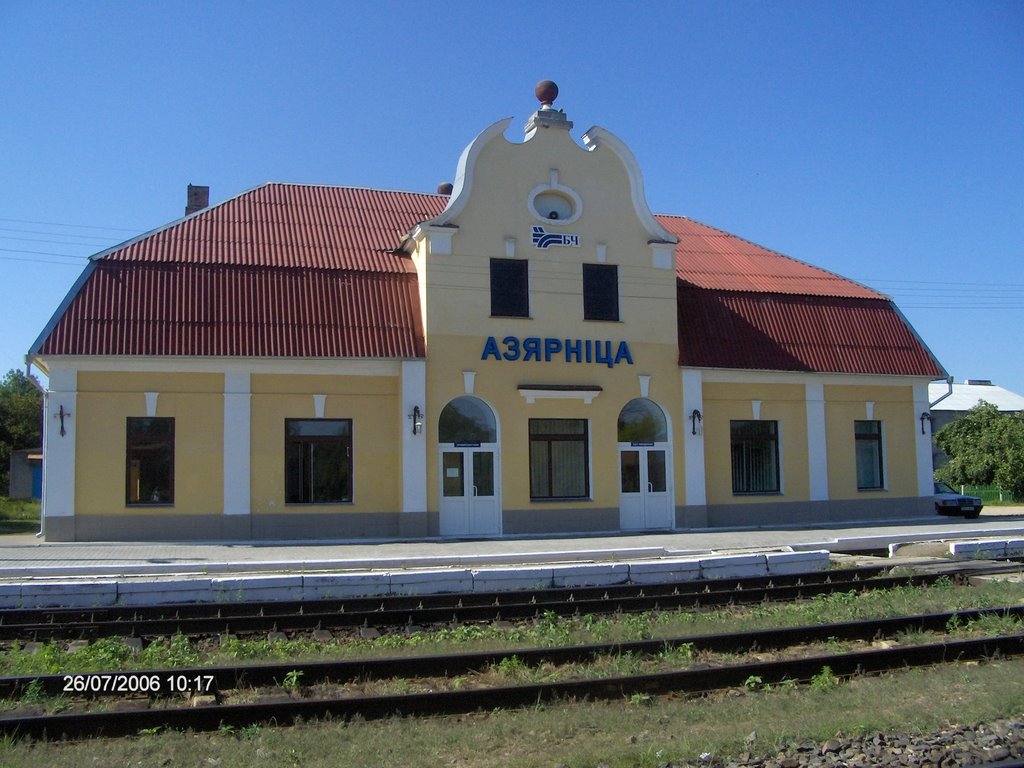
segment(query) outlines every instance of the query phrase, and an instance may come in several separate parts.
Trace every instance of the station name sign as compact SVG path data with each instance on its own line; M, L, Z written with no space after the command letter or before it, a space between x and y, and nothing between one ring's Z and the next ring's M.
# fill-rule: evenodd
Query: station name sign
M633 365L632 354L626 341L618 341L613 355L613 342L608 340L589 340L528 337L523 339L513 336L507 336L499 341L492 335L485 340L481 360L494 359L498 361L522 361L547 362L562 360L567 363L589 363L604 364L610 368L621 363Z

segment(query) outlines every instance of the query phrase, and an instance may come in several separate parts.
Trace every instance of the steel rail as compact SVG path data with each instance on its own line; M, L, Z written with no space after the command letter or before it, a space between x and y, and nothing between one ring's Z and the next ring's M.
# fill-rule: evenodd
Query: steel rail
M379 605L372 610L319 611L316 604L307 605L300 613L261 615L236 615L212 617L177 617L130 620L8 624L0 625L0 640L92 639L111 636L163 637L178 634L200 636L277 631L310 631L316 629L352 629L362 627L390 627L490 622L504 620L534 620L550 612L557 615L628 613L657 610L695 609L735 604L749 604L770 601L790 601L838 592L886 589L910 585L928 585L947 577L944 573L836 581L715 591L691 590L650 594L646 588L637 590L636 594L616 597L604 590L598 598L580 597L574 593L562 602L532 601L527 593L495 593L520 596L518 601L465 606L451 605L440 607L392 608Z
M133 670L131 674L139 676L170 675L192 679L202 675L212 675L215 690L227 690L245 686L280 685L289 673L300 672L303 685L326 682L339 683L392 678L453 676L481 670L513 657L526 665L583 663L603 655L651 655L689 645L694 652L743 653L761 649L780 649L813 642L871 640L911 631L946 631L951 622L970 622L989 617L1024 619L1024 605L995 608L963 610L836 623L684 636L638 641L421 656L402 656L365 659L205 667L180 667L168 669ZM41 693L53 696L62 695L67 675L0 676L0 698L13 698L22 694L32 686ZM85 697L95 698L105 695L117 695L116 691L96 691Z
M79 738L87 736L122 736L153 728L212 730L226 726L242 727L256 723L291 724L299 720L361 717L369 720L399 715L447 715L474 711L524 707L557 700L608 700L636 695L695 694L743 686L749 679L757 678L760 684L774 685L788 681L808 681L828 666L834 676L841 678L962 660L976 660L1024 653L1024 633L993 638L953 640L932 644L838 654L822 654L796 659L742 664L592 680L575 680L466 690L344 698L298 699L279 697L265 702L158 709L71 713L0 718L0 733L15 738Z

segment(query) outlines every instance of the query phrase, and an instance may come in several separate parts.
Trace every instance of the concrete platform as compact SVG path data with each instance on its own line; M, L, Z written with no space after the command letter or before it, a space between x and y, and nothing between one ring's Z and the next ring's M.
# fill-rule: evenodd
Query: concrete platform
M229 600L294 599L450 591L598 585L807 572L827 567L829 553L890 549L895 556L908 544L958 557L1017 551L1024 540L1024 507L1001 507L972 520L949 518L842 526L724 529L572 538L477 540L237 542L185 543L50 543L26 534L0 537L0 607L73 605L88 606Z

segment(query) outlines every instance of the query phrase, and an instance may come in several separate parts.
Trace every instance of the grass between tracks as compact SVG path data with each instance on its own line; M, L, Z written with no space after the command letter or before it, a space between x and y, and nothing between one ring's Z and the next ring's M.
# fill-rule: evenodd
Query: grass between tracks
M306 768L392 766L434 768L438 766L544 768L592 768L597 765L649 768L688 761L696 765L702 752L721 757L743 753L766 754L793 743L828 740L838 733L853 736L889 730L911 733L938 730L950 722L971 723L1024 714L1024 661L1014 660L907 671L878 678L859 678L841 684L823 674L812 686L742 689L704 698L635 697L617 702L552 704L519 711L504 711L496 701L494 710L460 717L395 719L373 722L324 722L279 729L256 726L207 734L168 732L114 740L35 744L0 742L0 762L5 768L107 766L302 766Z
M652 766L696 758L700 754L769 753L788 740L823 740L841 732L851 735L880 730L934 730L949 721L971 722L1024 713L1024 661L1011 660L918 671L840 683L824 671L810 686L763 686L756 678L730 693L695 699L637 696L617 702L553 704L522 711L502 711L499 700L491 712L459 717L320 724L281 729L257 726L211 734L156 733L128 739L60 745L0 742L0 766L142 765L273 766L536 766ZM217 647L192 644L184 636L153 644L136 656L120 640L108 639L71 654L59 643L47 643L34 656L18 649L0 654L0 673L8 675L230 663L243 659L274 660L471 651L483 648L557 645L733 631L1021 603L1022 586L1003 583L961 588L944 582L931 587L907 587L889 591L823 596L799 603L730 608L701 613L682 611L608 617L545 617L531 625L500 628L472 626L337 642L230 640ZM513 679L525 673L510 659L499 672ZM38 701L50 710L61 708L61 700ZM998 633L1012 629L1000 624L984 630Z

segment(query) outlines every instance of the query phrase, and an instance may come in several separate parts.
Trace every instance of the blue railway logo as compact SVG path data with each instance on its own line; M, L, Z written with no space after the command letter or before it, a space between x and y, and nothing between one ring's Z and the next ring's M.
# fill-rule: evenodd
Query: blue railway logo
M532 244L539 249L546 249L551 246L557 246L580 247L580 235L576 234L556 233L546 232L542 226L534 225L532 228Z

